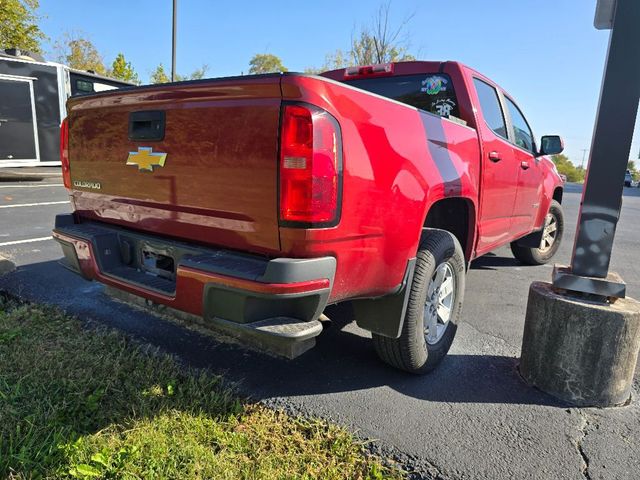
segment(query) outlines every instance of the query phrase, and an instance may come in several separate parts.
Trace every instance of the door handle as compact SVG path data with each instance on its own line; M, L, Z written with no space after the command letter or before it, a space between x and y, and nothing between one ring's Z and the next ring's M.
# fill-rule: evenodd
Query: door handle
M130 140L139 140L156 141L164 139L165 131L166 116L165 111L154 111L146 110L144 111L137 111L129 113L129 129L128 131Z
M521 164L521 168L524 170L526 170L530 168L530 165L528 161L522 161Z
M496 151L490 151L488 155L490 161L491 161L494 163L500 162L501 158L500 154Z

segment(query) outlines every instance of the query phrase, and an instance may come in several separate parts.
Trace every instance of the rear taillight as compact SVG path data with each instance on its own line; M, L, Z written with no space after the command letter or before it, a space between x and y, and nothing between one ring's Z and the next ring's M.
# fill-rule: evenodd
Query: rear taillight
M283 109L281 136L280 167L279 171L280 181L279 209L281 225L290 226L315 227L333 226L338 223L340 215L342 164L342 150L340 130L336 119L322 109L307 104L286 104Z
M70 167L68 147L69 139L69 133L68 118L65 118L61 124L60 133L60 155L62 170L63 181L64 185L67 189L71 189Z

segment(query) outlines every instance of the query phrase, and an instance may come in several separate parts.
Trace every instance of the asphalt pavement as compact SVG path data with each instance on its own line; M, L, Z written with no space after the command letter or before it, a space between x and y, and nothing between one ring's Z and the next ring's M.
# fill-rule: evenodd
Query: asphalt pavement
M0 182L0 254L16 262L17 270L0 279L0 288L29 300L57 305L78 317L112 326L179 356L189 364L221 373L247 396L290 412L322 417L351 428L358 436L373 440L372 451L398 459L419 478L468 479L586 479L636 479L640 474L640 403L636 394L630 406L611 409L573 409L524 384L517 371L528 289L533 280L549 281L552 266L530 267L519 264L505 247L474 262L468 276L463 320L449 355L434 373L421 377L401 373L378 361L367 333L355 326L348 304L330 308L327 313L334 323L319 338L317 347L296 360L287 361L244 350L109 298L99 284L87 282L62 268L57 262L61 256L58 245L48 238L55 214L71 211L67 196L58 179L45 178L40 182ZM640 189L626 189L611 267L628 282L628 295L640 299ZM566 236L555 262L569 263L581 191L579 185L567 185L563 203L567 219ZM640 391L638 372L634 390Z

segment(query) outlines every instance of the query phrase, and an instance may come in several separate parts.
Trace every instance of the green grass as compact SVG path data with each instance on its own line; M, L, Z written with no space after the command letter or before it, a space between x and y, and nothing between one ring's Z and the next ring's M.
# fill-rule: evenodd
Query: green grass
M364 479L401 478L401 473L383 467L380 461L365 454L363 445L343 429L321 422L292 417L243 400L211 373L188 368L150 346L142 346L111 330L82 328L80 322L52 308L20 304L0 297L0 478L135 478L294 479Z

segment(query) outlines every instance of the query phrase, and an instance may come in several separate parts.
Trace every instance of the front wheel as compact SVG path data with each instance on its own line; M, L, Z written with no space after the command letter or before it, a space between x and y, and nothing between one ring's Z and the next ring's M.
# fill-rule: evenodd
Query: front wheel
M561 205L556 200L552 200L551 206L544 223L541 242L539 246L535 248L520 246L515 242L511 243L511 249L515 258L528 265L540 265L548 263L559 249L564 231L564 215Z
M450 233L442 230L428 229L420 244L403 325L400 337L396 339L373 334L373 342L376 352L383 361L399 369L418 374L424 374L434 369L446 355L454 339L462 309L465 281L465 258L458 240Z

